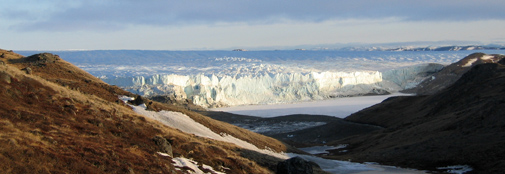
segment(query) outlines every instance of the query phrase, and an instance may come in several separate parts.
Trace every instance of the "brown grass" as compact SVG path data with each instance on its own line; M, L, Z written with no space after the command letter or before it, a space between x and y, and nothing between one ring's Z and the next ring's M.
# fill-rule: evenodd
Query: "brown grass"
M116 87L110 86L70 64L61 60L54 63L48 63L42 66L34 66L28 62L21 61L0 66L0 76L8 76L9 80L0 80L0 133L0 170L4 173L160 173L177 173L169 157L164 157L157 154L160 150L151 138L161 135L172 143L174 156L183 156L216 168L229 168L229 173L272 173L267 169L258 165L255 161L242 157L239 148L232 144L222 142L187 134L146 118L135 113L128 107L118 101L118 95L132 95ZM243 131L209 119L200 115L195 116L192 112L180 110L208 125L217 124L213 130L235 132L230 135L240 135ZM259 147L264 145L272 148L283 145L278 143L273 146L267 143L270 139L245 131L243 137L247 137L251 140L258 138L260 142ZM2 60L22 59L22 56L0 49L0 54L4 54ZM19 70L28 66L32 66L33 74L29 75ZM276 149L280 151L283 147Z

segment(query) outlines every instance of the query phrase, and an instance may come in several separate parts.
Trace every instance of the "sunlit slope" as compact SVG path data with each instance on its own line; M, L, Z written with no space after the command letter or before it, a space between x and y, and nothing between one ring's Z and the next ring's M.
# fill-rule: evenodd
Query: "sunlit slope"
M174 157L185 157L210 166L219 171L234 173L270 173L269 164L260 161L263 166L258 165L258 158L250 161L236 145L185 133L135 113L131 108L118 99L120 95L135 96L130 93L109 85L52 54L40 54L28 57L24 57L9 51L0 50L0 96L3 100L0 104L0 146L1 170L7 173L71 173L80 172L103 173L178 173L180 168L174 166L171 157L162 156L158 153L167 150L154 140L161 137L171 144ZM279 141L220 122L208 118L184 109L148 101L153 109L159 110L163 109L182 112L219 134L224 133L249 142L261 149L267 148L277 152L286 151L287 147Z

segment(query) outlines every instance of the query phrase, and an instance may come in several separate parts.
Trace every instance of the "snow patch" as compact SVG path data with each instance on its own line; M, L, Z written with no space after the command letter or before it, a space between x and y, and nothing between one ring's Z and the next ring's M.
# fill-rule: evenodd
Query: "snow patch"
M175 163L174 166L179 170L187 168L192 169L187 171L187 172L191 174L206 174L210 172L210 173L221 174L225 174L225 173L214 170L213 168L209 166L204 164L200 165L198 165L198 162L182 157L176 157L178 158L174 158L171 160Z
M461 66L463 67L469 67L479 59L475 58L472 58L474 59L469 59L467 63L464 65Z
M446 170L447 173L458 174L464 174L464 173L472 171L474 169L470 166L466 165L455 165L451 166L443 167L439 167L436 169L442 170Z
M295 131L309 128L324 125L327 123L325 122L305 122L287 121L283 121L281 122L275 123L261 122L252 124L250 123L234 123L234 125L257 133L267 134L277 134Z
M145 106L139 105L140 106L128 105L137 113L158 121L166 125L180 130L186 133L194 134L198 136L226 142L232 143L240 147L258 152L264 154L276 157L282 159L287 159L288 157L284 154L280 153L276 153L269 149L260 149L254 145L240 139L234 137L225 133L216 133L211 130L203 125L195 121L188 116L182 113L169 111L162 111L158 112L145 110Z
M173 157L169 155L169 154L161 152L157 152L157 154L158 154L165 157Z
M375 169L370 167L369 167L365 164L356 163L344 161L333 160L329 160L318 157L298 154L289 153L287 154L291 157L300 157L305 160L314 162L318 164L321 168L323 170L332 173L353 173L363 171L370 171Z
M479 59L484 60L488 60L494 58L494 56L490 55L484 55Z
M345 148L349 145L346 144L340 144L342 145L334 146L325 146L327 145L321 146L317 146L301 148L297 148L308 153L313 154L327 154L329 153L328 150L333 150Z
M127 96L119 96L119 99L123 101L125 103L126 103L131 100L134 100L135 98Z

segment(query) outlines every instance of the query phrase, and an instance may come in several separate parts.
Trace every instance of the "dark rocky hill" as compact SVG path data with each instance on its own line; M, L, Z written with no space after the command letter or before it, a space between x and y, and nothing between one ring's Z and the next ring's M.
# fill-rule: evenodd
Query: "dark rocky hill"
M428 78L420 83L419 85L414 88L405 90L402 92L411 93L415 93L419 95L426 95L433 94L451 85L459 79L462 75L468 71L473 67L480 64L487 63L495 63L499 61L505 57L504 55L489 55L482 53L474 53L464 58L459 61L449 65L445 67L440 71L432 75L431 78Z
M384 129L373 132L331 142L330 144L349 144L345 150L334 151L328 158L343 159L349 159L355 161L368 161L386 164L433 170L450 165L468 165L472 167L475 173L501 173L505 170L505 131L505 59L496 63L496 61L474 65L456 81L451 85L431 95L394 97L349 116L344 120L360 123L380 126ZM490 55L478 54L471 55L456 64L456 66L468 65L469 61L476 61L491 60ZM504 56L491 55L495 58ZM460 71L455 68L449 71Z

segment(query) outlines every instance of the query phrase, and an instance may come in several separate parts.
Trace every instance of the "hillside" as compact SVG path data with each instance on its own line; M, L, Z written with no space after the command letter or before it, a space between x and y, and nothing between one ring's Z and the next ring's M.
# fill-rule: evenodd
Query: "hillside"
M504 55L493 54L489 55L482 53L473 53L460 60L445 67L441 70L432 75L431 78L427 78L414 88L409 89L402 91L408 93L415 93L421 95L426 95L433 94L451 85L457 81L462 75L468 71L473 67L480 64L487 63L495 63L502 59Z
M176 161L192 159L201 170L209 172L246 173L273 173L276 163L282 160L262 154L254 153L235 144L219 141L186 133L134 112L131 107L119 100L119 96L136 96L119 88L108 84L65 61L56 55L45 53L25 57L10 51L0 50L0 107L0 161L0 170L4 173L183 173L187 170L195 170L180 165ZM177 106L158 103L147 99L142 99L149 110L156 111L166 110L182 113L218 134L226 134L250 143L260 149L268 149L276 152L297 151L276 140L229 124L217 121Z
M496 63L486 63L475 65L465 73L453 84L431 95L394 97L349 116L345 120L355 122L380 126L385 129L365 134L338 140L328 144L348 144L347 148L332 152L328 157L336 159L350 159L354 161L371 161L385 164L435 170L439 167L454 165L468 165L472 167L475 173L500 173L505 171L505 117L505 58ZM504 57L495 55L474 54L462 60L463 65L470 65L468 60L480 61L475 57Z

